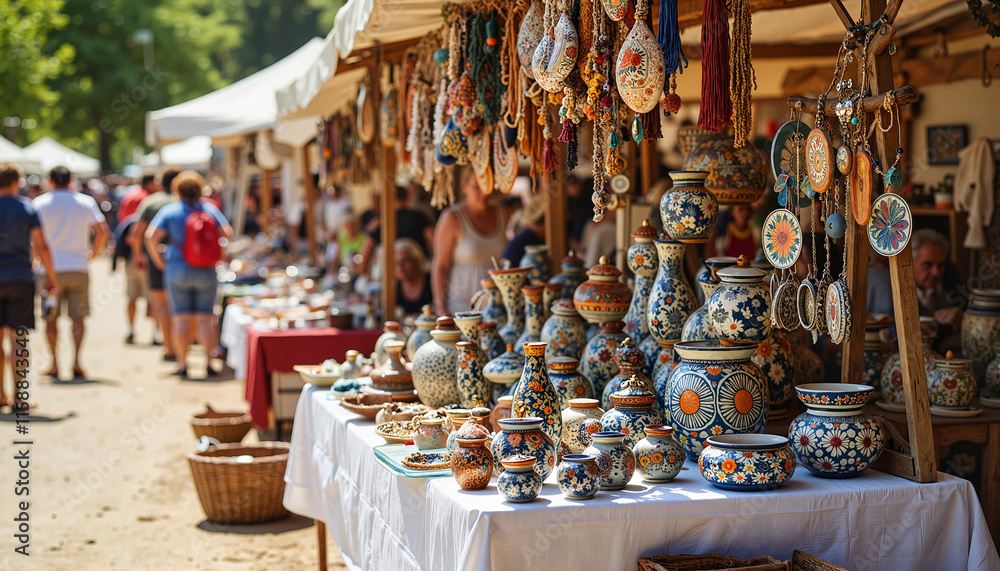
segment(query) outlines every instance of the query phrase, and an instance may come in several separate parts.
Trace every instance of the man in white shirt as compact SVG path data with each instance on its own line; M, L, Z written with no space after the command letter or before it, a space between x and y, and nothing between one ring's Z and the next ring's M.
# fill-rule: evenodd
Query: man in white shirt
M37 212L50 247L58 290L58 301L55 311L46 316L46 332L54 363L47 374L58 378L57 356L57 319L64 301L73 324L74 352L74 378L87 378L80 364L79 354L84 334L84 319L89 313L89 291L88 260L105 248L110 232L104 216L95 200L89 196L69 189L71 174L67 167L57 166L50 171L51 190L35 199L32 204ZM93 232L93 244L91 249L91 232Z

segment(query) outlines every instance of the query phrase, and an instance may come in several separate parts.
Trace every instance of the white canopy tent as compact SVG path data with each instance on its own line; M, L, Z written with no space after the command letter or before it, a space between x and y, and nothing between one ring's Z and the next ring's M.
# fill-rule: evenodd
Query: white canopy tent
M164 146L159 150L143 156L141 162L141 167L154 168L163 165L176 165L183 168L201 170L207 169L212 157L212 138L206 135L198 135L182 141Z
M100 161L96 159L67 147L47 136L45 136L22 149L24 155L28 160L37 161L43 174L57 166L65 166L75 175L84 177L97 176L100 172Z
M30 158L25 154L23 149L14 143L3 137L0 137L0 162L13 162L18 164L25 173L32 174L42 174L42 168L38 161Z

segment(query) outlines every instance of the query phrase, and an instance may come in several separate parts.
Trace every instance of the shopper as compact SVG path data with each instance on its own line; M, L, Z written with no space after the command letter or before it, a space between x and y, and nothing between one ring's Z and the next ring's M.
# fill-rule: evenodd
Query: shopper
M215 328L214 309L218 286L215 263L221 259L221 239L228 240L232 235L232 230L224 216L214 205L201 201L204 179L195 171L183 171L172 181L172 190L179 200L161 208L149 225L144 236L152 263L164 273L168 292L174 337L174 348L180 365L176 375L187 379L187 366L186 357L190 346L196 339L209 356L217 344ZM165 240L169 242L164 256L157 246ZM218 371L208 364L208 375L217 375Z
M410 238L398 238L394 245L394 256L396 287L396 305L407 315L420 314L422 306L433 303L432 289L425 256L417 242Z
M52 353L52 365L46 374L58 378L57 347L57 318L64 302L72 322L74 349L74 359L73 372L74 378L87 378L79 359L85 331L84 319L89 313L89 286L88 261L103 251L110 234L104 215L93 198L80 192L70 190L71 174L67 167L57 166L50 171L49 176L53 188L33 201L51 250L55 279L58 289L57 305L54 311L46 317L46 334Z
M130 189L121 200L118 209L118 220L119 224L127 218L135 214L141 202L156 190L156 179L155 175L150 174L142 176L141 185Z
M120 221L114 232L115 241L112 262L112 272L117 271L118 262L121 261L125 270L127 301L127 316L128 320L125 344L133 344L136 319L137 303L140 298L146 300L147 310L149 310L148 276L145 267L139 267L133 254L130 241L137 219L137 215L133 213Z

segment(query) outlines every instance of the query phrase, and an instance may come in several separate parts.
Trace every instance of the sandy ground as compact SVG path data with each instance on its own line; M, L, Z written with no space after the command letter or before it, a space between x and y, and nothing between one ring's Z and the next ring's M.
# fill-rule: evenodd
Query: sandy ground
M71 357L67 343L70 323L61 321L59 359L63 382L39 374L52 364L42 325L30 335L32 396L40 405L32 413L30 428L30 496L15 496L18 447L11 443L19 438L11 413L0 415L0 569L316 569L316 533L311 520L295 516L262 526L227 526L205 521L185 456L193 449L194 438L187 420L210 402L217 410L245 410L242 380L231 380L231 372L218 381L182 381L171 375L177 365L161 361L159 348L150 346L153 322L145 318L137 331L137 345L125 345L125 308L123 274L111 276L109 260L100 259L91 267L91 310L82 358L89 379L70 381ZM14 552L19 543L14 537L19 501L30 501L30 558ZM191 358L192 375L204 376L204 352ZM331 569L345 569L332 540L329 544ZM255 429L245 439L257 440Z

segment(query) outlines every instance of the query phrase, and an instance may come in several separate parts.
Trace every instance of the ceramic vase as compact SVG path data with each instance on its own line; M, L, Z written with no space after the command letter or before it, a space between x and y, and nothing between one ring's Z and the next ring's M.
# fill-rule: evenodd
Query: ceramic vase
M674 185L662 197L660 203L660 213L665 232L674 240L685 243L705 243L715 228L718 215L719 202L714 193L705 188L704 183L710 173L706 171L675 171L669 173Z
M770 297L768 289L762 282L766 272L750 266L750 261L741 255L736 266L723 269L717 272L721 282L713 293L709 305L709 316L714 330L720 341L734 343L747 343L755 345L765 340L770 332Z
M544 283L543 296L543 312L544 320L548 320L552 314L552 307L555 302L560 299L563 291L563 286L559 284ZM568 299L567 301L571 307L573 303ZM576 314L574 307L574 314Z
M682 169L689 171L704 170L710 173L704 183L705 187L716 195L720 205L750 204L757 200L765 190L767 180L766 175L767 161L763 154L750 143L736 148L732 131L724 130L716 134L705 133L701 136L687 154L683 162Z
M768 381L769 409L768 419L775 420L786 418L788 412L788 406L794 394L794 373L796 361L792 348L789 333L774 327L766 339L758 345L756 350L751 359L754 364L758 366Z
M881 399L891 404L904 405L903 378L900 353L898 351L886 359L880 377ZM935 334L922 335L922 348L925 371L928 375L935 365L935 360L943 357L932 349L932 345L936 336Z
M973 289L969 306L963 316L961 330L961 342L964 356L972 361L971 369L977 378L983 378L986 367L993 356L993 346L1000 341L1000 290L994 289Z
M976 394L978 385L977 379L971 369L972 361L968 359L956 359L950 350L944 358L935 360L935 367L927 373L927 380L930 404L933 412L934 407L949 409L963 409L969 407Z
M524 301L521 289L527 279L530 268L514 268L505 270L492 270L488 271L499 291L506 309L507 321L498 331L505 343L515 343L520 336L524 329Z
M550 360L546 358L549 377L553 384L559 397L561 410L567 409L571 400L576 399L593 399L595 395L593 383L578 371L579 361L568 357L557 357Z
M628 484L635 470L635 456L631 449L623 443L625 436L622 432L603 431L592 434L592 442L585 451L584 454L595 457L600 475L600 490L621 490Z
M608 257L601 257L598 264L593 267L587 272L588 280L576 288L573 299L574 304L578 312L586 321L597 324L609 321L617 321L622 319L628 311L631 300L632 293L628 286L620 282L621 271L611 263Z
M520 378L522 374L525 362L525 355L514 352L512 344L507 344L507 351L498 357L488 362L484 369L484 376L493 384L492 397L492 402L498 402L499 397L508 394L512 394L513 388Z
M683 272L683 262L686 245L682 243L668 240L655 240L659 265L649 300L647 314L647 322L650 333L662 347L681 338L684 324L690 315L697 307L695 297Z
M576 454L581 453L589 446L591 439L588 427L595 427L590 429L594 432L600 431L600 420L604 412L599 406L599 400L591 398L579 398L569 400L569 407L562 411L563 425L563 433L559 449L560 456L567 454ZM587 420L592 421L585 426L584 424Z
M481 282L482 289L474 295L471 305L482 313L484 323L493 322L498 328L503 326L507 320L507 316L502 297L498 288L492 279L483 279Z
M402 327L400 323L395 321L389 321L384 324L383 332L376 341L373 354L375 368L382 367L388 358L388 354L385 349L385 345L386 341L400 339L402 334Z
M403 361L402 354L404 343L397 338L386 342L385 347L387 354L387 359L383 366L371 371L372 388L395 394L413 393L414 387L412 380L412 374Z
M509 395L499 397L489 416L491 427L495 431L499 431L499 420L513 417L512 409L513 401L513 396Z
M565 357L579 359L582 355L586 342L586 328L571 301L564 299L559 299L552 304L552 314L545 322L541 331L540 340L548 344L546 352L546 359L550 360L559 357Z
M521 267L529 267L528 280L529 284L535 284L540 285L548 281L552 274L552 263L549 251L549 246L544 244L538 244L525 246L525 251L518 265Z
M652 335L648 335L644 341L638 345L645 358L644 373L652 379L654 376L654 370L657 366L661 357L661 353L664 349Z
M618 368L613 359L614 354L619 346L627 337L624 332L624 322L618 321L601 323L599 332L586 345L581 359L580 372L592 382L594 386L595 394L603 394L604 386L618 373Z
M862 383L869 386L875 387L880 385L880 374L885 364L888 355L881 335L882 331L893 325L894 321L890 316L883 314L869 314L867 318L864 342L864 367Z
M588 280L584 266L584 260L575 255L574 251L570 250L568 254L561 262L561 272L548 281L552 284L559 284L563 286L562 292L560 298L572 300L575 292L578 286Z
M504 353L506 346L497 331L497 325L493 322L484 322L477 326L480 342L480 347L486 356L488 361L496 358Z
M711 297L720 282L717 272L722 269L733 266L737 263L737 258L721 256L710 258L704 262L709 271L700 274L697 280L705 301L703 305L693 312L685 323L682 333L682 341L705 341L714 340L718 338L712 325L708 310Z
M345 354L345 359L341 366L341 379L355 379L361 376L361 365L359 362L360 353L356 350L347 350Z
M540 285L527 285L520 288L524 297L524 305L525 325L522 333L514 344L515 351L523 351L523 345L527 343L539 342L543 323L543 313L542 298L544 287Z
M751 359L757 347L752 345L724 346L719 341L680 342L673 347L680 360L669 378L666 401L670 422L678 432L678 437L690 460L696 461L708 437L724 434L762 432L766 424L768 409L767 379Z
M598 461L595 457L585 454L569 454L563 456L557 471L557 483L565 498L573 500L584 500L593 498L600 489L601 477L599 473Z
M636 469L646 483L664 483L673 480L681 471L685 458L685 453L683 448L673 435L674 431L673 427L664 425L650 425L645 427L645 437L633 446L633 452L636 458Z
M436 318L430 305L423 305L422 312L414 321L415 328L407 340L406 345L406 355L411 361L415 355L418 348L424 344L432 340L430 332L435 328Z
M455 450L458 446L457 440L458 430L467 421L471 419L471 412L467 409L445 409L445 413L446 417L444 421L443 426L448 433L446 444L446 448L449 452Z
M633 243L628 250L626 258L628 266L635 276L634 290L629 308L624 318L626 334L640 347L651 336L646 318L649 300L658 267L658 256L654 242L657 236L657 232L650 224L649 220L645 219L639 227L632 233Z
M798 386L795 390L800 401L807 407L807 411L794 419L789 427L789 439L799 464L816 476L827 478L846 478L858 476L878 458L885 445L884 429L879 421L861 410L874 393L874 389L867 385L840 383L818 383Z
M436 328L431 331L432 341L423 345L417 350L412 363L412 380L422 403L433 408L460 402L461 398L455 376L458 353L457 345L462 333L455 327L453 319L447 315L437 318Z
M441 418L433 417L418 416L410 421L416 427L413 440L419 450L430 450L446 448L448 436L448 432L443 425L445 419Z
M708 445L701 453L698 460L699 471L708 482L721 489L735 491L764 491L776 489L786 483L793 475L796 464L795 456L786 437L767 434L733 434L712 437L708 438Z
M478 326L483 320L482 313L478 311L469 311L465 312L458 312L453 317L455 324L462 333L466 341L470 342L478 348L480 348L480 340Z
M608 410L615 406L610 397L614 393L621 389L625 382L634 376L640 380L649 392L653 393L655 389L652 381L644 374L643 369L645 362L644 355L634 344L630 338L626 337L615 352L614 360L619 371L605 386L601 395L601 401L602 407Z
M666 400L669 386L669 378L679 361L673 349L674 344L672 343L661 351L661 356L665 361L655 369L653 380L654 393L656 394L658 407L669 421L669 411Z
M487 362L484 354L475 344L468 342L460 342L456 344L459 351L455 371L456 381L461 397L461 403L464 408L472 408L476 402L489 402L492 395L492 385L483 375L483 370Z
M498 420L500 430L494 437L490 449L494 458L494 467L498 474L504 472L504 467L500 462L507 458L517 455L527 455L535 457L537 461L534 468L544 481L555 467L556 459L556 447L554 443L541 429L544 419L534 417L512 418Z
M497 478L497 491L506 501L514 503L525 503L534 500L542 489L542 478L535 472L534 467L537 461L534 456L516 455L501 461L504 470Z
M646 384L633 375L622 385L621 389L610 396L613 407L605 412L601 419L601 429L606 432L611 431L624 433L624 444L630 448L634 446L643 436L646 427L650 425L659 425L666 424L666 420L656 406L656 395L647 388Z
M451 470L456 480L461 488L468 491L485 489L489 484L493 470L493 457L487 446L489 437L469 438L458 437L458 448L451 453Z
M541 428L553 442L560 442L562 430L561 403L559 395L548 375L544 357L546 344L538 342L524 344L526 359L523 372L514 392L513 410L518 417L538 417L544 420Z
M989 398L1000 399L1000 343L994 344L995 357L988 364L985 373L984 384Z

